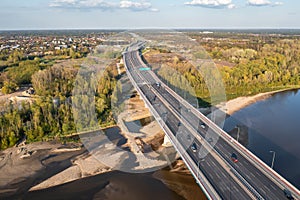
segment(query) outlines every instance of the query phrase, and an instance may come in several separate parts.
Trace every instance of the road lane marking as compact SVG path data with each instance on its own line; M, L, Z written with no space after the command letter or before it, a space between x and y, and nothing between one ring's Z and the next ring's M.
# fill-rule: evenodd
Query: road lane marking
M266 189L267 190L270 192L271 192L269 188L265 185L264 186Z
M248 167L249 165L249 163L248 162L244 162L244 165L245 163Z
M276 189L273 185L270 185L275 191Z
M221 172L222 175L224 175L222 176L226 178L226 174L225 176L224 172Z
M256 176L257 174L260 178L261 176L261 174L257 172L256 171Z

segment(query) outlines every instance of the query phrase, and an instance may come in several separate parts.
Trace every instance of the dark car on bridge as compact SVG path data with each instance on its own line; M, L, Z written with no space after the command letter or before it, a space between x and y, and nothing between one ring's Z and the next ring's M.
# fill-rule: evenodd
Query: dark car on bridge
M238 162L237 156L234 152L233 154L232 152L231 159L234 163Z
M206 128L206 125L203 123L201 123L200 127L204 129Z
M196 143L193 143L191 146L192 151L195 152L197 151L197 147Z

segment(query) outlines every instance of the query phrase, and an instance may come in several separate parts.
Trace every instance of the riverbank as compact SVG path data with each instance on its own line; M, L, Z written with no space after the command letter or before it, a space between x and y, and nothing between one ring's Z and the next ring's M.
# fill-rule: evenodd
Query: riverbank
M244 96L233 99L226 102L224 107L224 104L217 105L217 107L220 107L226 114L231 115L236 112L246 107L259 101L261 101L267 99L273 95L277 93L278 93L291 90L295 90L300 89L300 87L292 87L294 88L289 88L272 91L263 93L260 93L256 95L250 96Z
M65 145L58 141L44 142L39 142L28 144L23 143L19 145L0 152L0 167L1 171L0 178L0 199L37 199L44 198L59 199L63 197L67 199L76 198L80 196L97 199L149 199L153 198L188 199L206 199L205 196L184 164L174 166L170 169L159 169L167 165L167 161L162 160L161 153L172 152L169 156L175 160L175 153L170 148L162 147L164 135L156 121L152 121L149 110L145 108L143 102L138 96L130 99L127 105L129 110L119 115L119 127L113 127L103 130L105 134L98 134L85 132L70 135L67 137L80 137L84 144L68 142ZM139 169L141 173L136 174L124 173L131 170L135 171ZM103 137L106 135L110 143L102 143L107 140ZM103 163L98 160L103 157ZM196 192L190 194L191 190ZM151 171L157 168L156 172Z
M153 177L151 173L132 174L119 171L115 171L101 163L83 147L79 146L75 143L71 143L64 145L58 142L53 141L51 142L38 142L19 147L13 147L0 152L0 199L91 199L105 199L109 200L120 199L128 200L143 199L162 199L164 198L178 200L184 199L181 195L172 190L159 179ZM21 157L26 152L32 152L30 156L23 158Z

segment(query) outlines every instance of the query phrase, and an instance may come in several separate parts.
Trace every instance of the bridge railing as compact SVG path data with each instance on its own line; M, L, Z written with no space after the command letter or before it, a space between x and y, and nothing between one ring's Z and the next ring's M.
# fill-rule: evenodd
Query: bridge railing
M193 113L197 116L205 123L215 132L225 140L229 144L240 153L250 162L260 170L267 176L271 179L278 185L282 187L282 189L286 188L290 189L300 200L300 191L293 185L260 159L250 151L238 142L232 137L227 133L208 118L197 109L195 108L191 105L183 98L171 89L158 78L156 74L151 71L152 75L156 78L156 80L161 82L161 85L171 94L182 103L187 107L190 108ZM143 62L141 58L140 60L142 62ZM249 159L249 157L251 158L253 159Z
M141 96L143 100L148 107L150 111L154 117L166 134L166 135L170 140L172 143L174 147L180 155L181 157L187 165L187 166L192 173L196 180L198 180L198 183L208 198L213 199L221 199L220 197L208 180L206 178L199 170L195 164L187 154L184 148L177 141L172 132L165 123L157 112L153 107L152 105L136 83L130 72L130 71L127 66L125 55L125 53L123 53L124 65L126 69L129 78L135 88Z
M232 137L203 114L192 106L184 99L179 95L165 85L167 91L169 92L178 99L191 109L193 112L195 114L215 132L219 134L224 140L240 153L259 170L260 170L266 175L280 186L283 188L281 189L287 188L294 192L298 197L300 200L300 194L299 190L279 174L271 168L255 155ZM251 158L253 159L249 159L249 157Z
M195 114L215 132L225 140L229 144L240 153L250 162L258 169L275 182L277 185L282 187L282 189L287 188L290 190L300 199L300 191L293 185L284 178L250 151L238 142L227 133L208 118L197 109L195 108L191 105L183 98L171 89L165 84L160 80L154 72L150 71L149 73L151 73L154 78L158 81L160 81L162 85L165 89L187 107L191 109L193 113L194 114ZM140 62L147 66L142 59L138 52L137 52ZM248 158L250 157L251 159Z

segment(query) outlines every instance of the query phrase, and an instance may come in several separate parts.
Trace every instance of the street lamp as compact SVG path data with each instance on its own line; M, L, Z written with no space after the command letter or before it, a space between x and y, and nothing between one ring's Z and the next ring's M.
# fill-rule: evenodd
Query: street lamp
M237 142L239 142L240 128L237 124L236 127L238 129L237 136Z
M272 170L273 168L275 159L276 153L275 151L268 151L273 154L271 166Z

